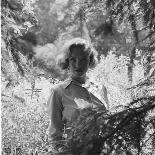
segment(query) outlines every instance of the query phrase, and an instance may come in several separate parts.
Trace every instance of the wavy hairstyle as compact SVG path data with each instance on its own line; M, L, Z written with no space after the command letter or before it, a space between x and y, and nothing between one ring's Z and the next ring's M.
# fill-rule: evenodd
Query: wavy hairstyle
M92 46L89 41L86 40L81 38L76 38L72 39L66 42L62 47L60 51L61 55L60 53L57 57L57 64L61 69L65 70L69 68L69 60L71 49L75 47L78 47L83 49L83 52L87 52L89 56L90 60L89 64L89 68L94 68L96 66L97 62L97 53L96 51Z

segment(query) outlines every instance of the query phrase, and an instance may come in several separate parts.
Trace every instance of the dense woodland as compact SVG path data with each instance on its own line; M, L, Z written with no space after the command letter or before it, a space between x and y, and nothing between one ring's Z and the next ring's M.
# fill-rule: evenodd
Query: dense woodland
M2 92L1 97L1 115L2 121L1 125L2 131L2 150L3 154L30 155L34 154L44 155L48 155L48 142L46 138L46 130L48 126L48 118L46 112L46 103L49 94L50 88L54 85L67 78L67 73L63 72L56 66L55 57L60 53L63 43L68 39L76 37L81 37L90 41L98 52L98 64L93 70L89 70L86 87L102 101L106 100L103 91L107 90L108 101L105 105L108 110L106 114L100 109L84 109L78 121L72 124L73 129L68 138L68 144L73 154L78 155L151 155L155 154L155 53L155 0L149 0L82 0L1 0L1 85Z

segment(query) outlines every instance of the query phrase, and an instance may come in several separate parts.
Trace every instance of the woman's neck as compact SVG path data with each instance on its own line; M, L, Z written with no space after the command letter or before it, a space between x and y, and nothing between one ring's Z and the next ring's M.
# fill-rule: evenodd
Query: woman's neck
M71 76L73 77L70 78L74 81L78 82L80 84L85 84L86 78L85 74L84 76L78 77Z

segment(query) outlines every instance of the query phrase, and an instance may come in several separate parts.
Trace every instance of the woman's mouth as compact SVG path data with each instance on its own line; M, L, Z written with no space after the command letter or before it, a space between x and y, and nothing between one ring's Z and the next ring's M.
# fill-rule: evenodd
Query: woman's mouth
M82 70L80 69L78 69L74 71L78 72L82 72Z
M75 73L81 74L84 72L80 69L78 69L74 71L77 72Z

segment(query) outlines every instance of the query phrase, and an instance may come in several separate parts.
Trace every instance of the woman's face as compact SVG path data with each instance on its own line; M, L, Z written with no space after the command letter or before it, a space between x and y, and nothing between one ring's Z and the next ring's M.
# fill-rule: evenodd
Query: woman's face
M90 62L88 52L83 51L83 49L82 48L74 47L76 48L72 48L72 50L70 52L69 65L69 69L72 77L82 77L87 72L89 65L89 60Z

